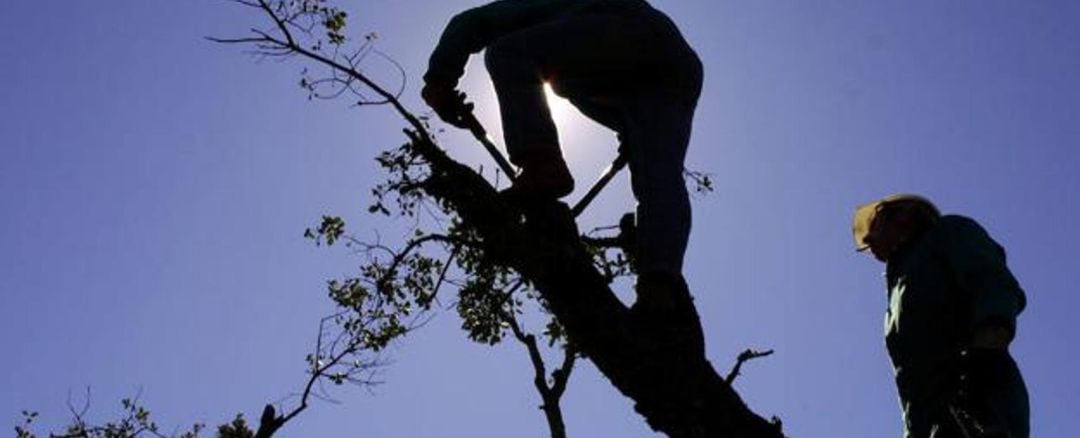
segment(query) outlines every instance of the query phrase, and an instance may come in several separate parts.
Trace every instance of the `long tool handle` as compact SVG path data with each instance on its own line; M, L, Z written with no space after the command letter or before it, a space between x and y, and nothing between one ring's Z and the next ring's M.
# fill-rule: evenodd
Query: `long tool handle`
M486 149L512 183L517 178L514 168L488 136L486 131L471 111L467 111L464 116L464 120L469 130L473 135ZM627 165L628 161L625 155L620 153L583 197L572 207L571 211L574 217L579 216L614 177Z
M512 182L516 179L516 173L513 167L503 154L489 138L485 129L475 117L471 111L465 113L464 120L469 130L473 135L486 149L509 180Z
M617 157L608 167L600 177L583 197L572 207L571 211L574 217L579 216L610 181L620 171L627 165L628 161L625 154L620 153Z

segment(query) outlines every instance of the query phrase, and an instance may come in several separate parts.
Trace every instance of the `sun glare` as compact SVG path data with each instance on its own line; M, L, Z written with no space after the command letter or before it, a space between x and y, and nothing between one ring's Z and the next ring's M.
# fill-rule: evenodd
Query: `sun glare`
M568 100L556 95L549 84L545 83L544 88L546 97L552 117L557 127L564 157L574 162L595 159L594 155L604 148L597 148L595 144L591 144L593 139L590 131L587 127L594 124L581 114Z
M570 127L566 125L571 121L573 114L576 110L569 101L555 94L549 83L544 83L544 89L546 97L552 116L560 131Z

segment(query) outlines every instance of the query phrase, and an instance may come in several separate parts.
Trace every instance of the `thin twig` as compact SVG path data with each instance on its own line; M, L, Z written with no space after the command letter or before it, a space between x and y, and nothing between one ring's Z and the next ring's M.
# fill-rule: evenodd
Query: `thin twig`
M775 350L758 351L751 349L747 349L738 355L736 363L731 371L724 380L730 385L733 384L735 380L740 373L743 363L755 359L772 355Z

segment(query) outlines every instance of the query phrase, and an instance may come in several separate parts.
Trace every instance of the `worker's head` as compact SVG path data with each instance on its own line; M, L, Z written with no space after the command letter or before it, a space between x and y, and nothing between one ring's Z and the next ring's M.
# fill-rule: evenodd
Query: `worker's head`
M900 248L921 235L935 224L940 217L940 212L932 202L921 196L909 194L898 194L862 206L857 209L853 221L853 232L857 250L862 251L869 249L876 259L885 262Z

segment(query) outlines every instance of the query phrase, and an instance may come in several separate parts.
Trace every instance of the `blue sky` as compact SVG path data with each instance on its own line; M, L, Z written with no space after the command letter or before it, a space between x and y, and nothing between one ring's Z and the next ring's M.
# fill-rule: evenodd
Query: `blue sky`
M45 0L13 3L0 18L0 187L0 339L0 423L14 425L22 408L40 411L47 426L66 419L65 399L92 387L92 417L114 414L117 399L138 392L164 425L224 422L240 410L254 417L262 405L299 390L318 318L332 310L323 289L324 280L348 273L360 260L339 248L314 248L300 234L323 214L342 214L358 237L391 236L403 225L367 216L368 188L382 177L371 157L402 142L399 120L384 108L350 108L346 102L308 102L297 85L301 63L253 60L236 47L213 45L201 37L237 35L258 21L249 11L217 0L118 0L102 3ZM1080 4L1066 1L859 2L707 1L653 1L674 18L705 62L706 78L687 166L714 174L717 192L694 201L694 230L685 268L707 333L709 358L723 371L744 347L776 348L775 356L748 364L736 386L757 413L782 416L790 436L897 436L901 424L881 335L884 294L881 265L852 251L848 220L855 206L888 193L910 190L931 196L943 210L977 218L1008 251L1011 267L1030 297L1013 349L1031 393L1033 437L1080 437L1074 416L1080 390L1073 366L1080 334L1074 325L1080 205L1080 83ZM546 431L525 353L517 344L488 347L468 343L452 310L388 351L393 362L372 391L346 387L332 392L341 404L318 403L284 430L284 436L545 436ZM410 73L405 103L419 111L418 82L431 47L450 14L481 2L417 0L408 2L345 2L352 36L378 31L382 50L393 55ZM652 436L630 405L587 363L574 374L563 406L572 436ZM564 148L582 188L614 155L614 136L571 113L560 118ZM583 229L612 223L633 205L623 174L582 220ZM474 61L462 87L479 102L481 118L499 135L494 99L480 63ZM456 158L489 166L481 150L459 132L442 136Z

